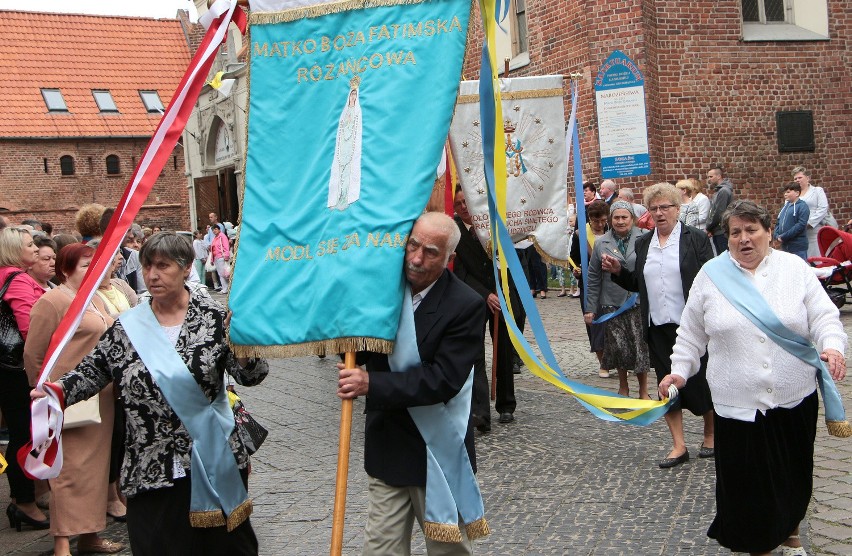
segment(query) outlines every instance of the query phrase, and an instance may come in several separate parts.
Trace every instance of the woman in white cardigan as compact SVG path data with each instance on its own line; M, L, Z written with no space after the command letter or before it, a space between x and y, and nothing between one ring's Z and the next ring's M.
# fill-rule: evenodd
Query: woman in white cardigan
M805 555L798 537L799 522L804 518L812 492L813 454L818 409L816 369L784 350L731 303L738 293L727 287L720 291L707 269L718 261L711 261L698 273L686 303L671 360L673 372L660 382L661 396L673 385L679 388L698 371L700 357L707 351L710 355L706 372L715 408L715 450L717 513L707 535L733 551L767 555L780 544L784 555ZM719 256L733 259L733 273L741 272L765 300L771 310L788 329L814 343L835 381L844 378L846 337L836 309L805 262L794 255L771 249L770 214L751 201L736 201L728 209L722 220L729 237L728 252Z

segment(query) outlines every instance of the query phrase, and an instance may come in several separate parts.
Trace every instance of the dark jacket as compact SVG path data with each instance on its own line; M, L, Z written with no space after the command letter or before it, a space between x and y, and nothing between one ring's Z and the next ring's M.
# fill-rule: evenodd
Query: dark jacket
M808 239L805 233L810 215L810 210L806 203L799 198L794 204L786 202L779 213L778 220L774 232L774 236L782 241L782 250L790 252L799 252L808 250Z
M460 240L455 250L456 256L454 263L454 274L486 300L490 293L496 293L496 288L492 262L473 230L469 230L457 215L455 220L460 232Z
M679 251L681 282L685 300L688 299L689 291L696 276L704 263L713 258L713 251L708 237L704 232L695 228L681 224L681 231ZM654 233L647 233L637 239L635 244L636 258L635 269L631 271L623 267L619 275L611 275L611 279L623 288L632 291L639 291L643 327L646 341L648 337L649 317L648 292L644 274L644 268Z
M722 227L722 215L730 203L733 199L733 185L729 178L724 178L715 188L715 192L711 203L711 207L706 227L706 230L714 236L722 235L726 235L726 231Z
M406 408L448 402L460 391L472 369L477 353L475 346L483 344L483 325L486 308L483 299L446 269L414 313L417 340L422 366L403 372L390 372L387 355L372 353L366 355L366 367L369 374L369 391L366 401L365 449L365 470L369 476L379 479L392 486L426 486L426 449L424 441ZM471 463L476 468L472 429L468 427L465 442Z

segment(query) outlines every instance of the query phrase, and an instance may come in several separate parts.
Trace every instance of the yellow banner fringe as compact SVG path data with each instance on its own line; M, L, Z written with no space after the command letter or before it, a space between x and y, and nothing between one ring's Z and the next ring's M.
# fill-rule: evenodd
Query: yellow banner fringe
M360 9L379 7L385 7L409 4L421 4L430 0L344 0L344 1L297 8L276 12L250 12L248 22L258 24L271 24L294 21L300 19L313 18Z
M346 337L287 345L249 345L229 344L236 357L265 358L283 358L314 355L323 355L343 353L350 351L368 351L380 353L392 353L394 341L367 337Z
M562 88L552 88L548 89L543 89L500 93L501 100L516 100L536 98L543 98L555 96L563 97L565 93ZM460 95L456 98L458 104L478 103L481 99L477 93L472 95Z

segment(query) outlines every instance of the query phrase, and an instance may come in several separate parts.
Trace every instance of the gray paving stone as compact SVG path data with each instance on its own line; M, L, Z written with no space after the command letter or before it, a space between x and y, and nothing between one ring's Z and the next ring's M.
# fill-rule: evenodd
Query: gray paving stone
M701 420L688 414L685 419L686 440L693 457L687 464L665 471L655 465L669 450L670 437L662 420L644 428L613 424L597 420L568 395L524 370L516 378L518 405L515 424L499 425L493 415L493 433L477 436L478 473L492 535L475 543L476 554L505 556L586 555L709 555L730 554L705 535L715 510L713 461L694 458L701 440ZM330 541L340 413L340 401L334 396L336 375L333 358L310 357L272 361L273 373L260 387L239 390L248 408L271 434L254 459L249 491L256 505L252 520L264 555L327 555ZM810 554L852 554L852 442L829 437L820 423L815 449L815 491L808 518L802 525L802 537ZM618 380L597 378L597 362L588 349L577 301L564 298L538 300L557 360L570 378L615 391ZM366 476L363 470L363 400L354 403L343 554L360 554L366 510ZM45 531L16 533L0 522L0 553L31 556L52 553L52 540ZM103 536L127 542L126 526L112 522ZM415 526L413 554L426 554L422 535ZM851 410L852 387L849 380L839 386ZM847 331L852 331L852 310L841 312ZM8 496L7 482L0 480L0 501ZM635 379L631 377L631 389L636 394Z

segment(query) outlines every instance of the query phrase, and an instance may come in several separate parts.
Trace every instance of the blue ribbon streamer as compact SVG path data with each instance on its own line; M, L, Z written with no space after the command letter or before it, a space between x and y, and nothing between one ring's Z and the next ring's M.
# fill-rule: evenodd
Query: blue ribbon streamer
M489 60L487 40L483 45L481 70L479 83L481 128L484 157L484 173L487 185L489 214L491 219L492 247L493 260L497 260L497 238L501 245L512 246L513 242L502 218L497 212L494 167L495 108L492 70ZM538 346L547 364L553 372L553 377L559 382L577 393L616 397L613 393L570 380L562 372L553 353L545 332L542 319L533 299L517 254L513 248L503 249L506 262L517 290ZM625 422L636 425L645 426L655 421L667 412L671 401L626 421L586 402L579 398L575 399L599 419L615 422ZM505 318L505 322L526 353L534 360L538 360L525 337L512 318ZM575 180L580 179L580 195L582 195L582 183L576 127L574 131ZM510 315L502 289L498 287L497 292L503 314ZM581 238L581 251L583 259L584 273L587 258L583 238ZM493 265L496 284L501 283L497 265ZM578 210L578 217L585 221L585 215Z
M632 293L627 299L622 306L612 313L607 313L592 321L595 324L602 324L620 315L633 308L636 304L638 300L638 293Z

